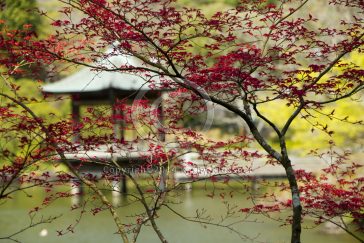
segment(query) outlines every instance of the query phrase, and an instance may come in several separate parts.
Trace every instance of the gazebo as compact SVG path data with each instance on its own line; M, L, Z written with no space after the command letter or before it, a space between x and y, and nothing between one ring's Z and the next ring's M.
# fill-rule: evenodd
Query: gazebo
M47 84L43 86L43 92L48 94L59 95L71 95L72 99L72 115L74 123L77 124L80 119L80 106L85 105L90 105L105 104L114 105L117 99L126 99L131 100L135 99L140 92L143 92L147 98L152 99L158 98L165 89L158 88L158 84L161 82L158 76L153 77L153 81L155 82L157 88L150 88L149 84L147 79L132 73L125 73L117 71L99 71L90 67L86 67L81 70L59 81L53 83ZM136 57L123 55L117 55L104 60L99 63L95 63L95 67L100 66L110 69L124 65L138 67L142 67L141 63ZM115 129L115 135L119 138L123 137L123 130L121 128L121 135ZM78 139L76 136L75 140L77 143Z
M110 71L98 70L94 67L102 66L110 69L124 65L138 67L142 67L142 64L136 57L124 55L115 55L107 59L86 67L79 71L63 79L56 82L44 85L42 91L47 94L56 95L70 95L72 99L72 113L73 123L76 124L80 122L80 107L84 105L97 105L99 104L114 105L118 99L126 99L131 101L139 97L140 92L143 92L143 98L154 99L161 97L161 92L166 90L160 88L150 88L149 84L147 79L132 73L127 73L116 71ZM121 165L126 165L131 161L139 162L145 158L145 152L141 151L119 151L110 153L110 149L106 147L91 151L87 151L70 154L65 155L80 172L89 173L101 173L103 168L95 163L81 163L85 158L97 161L115 160ZM114 130L115 138L124 139L124 133L122 123L115 121ZM152 77L156 87L161 82L160 77ZM122 177L122 191L126 193L126 188L125 177ZM80 142L79 135L74 135L74 143ZM161 133L159 136L161 140L165 140L165 134ZM157 108L162 109L162 104ZM119 112L114 109L113 112ZM162 115L162 111L158 112Z

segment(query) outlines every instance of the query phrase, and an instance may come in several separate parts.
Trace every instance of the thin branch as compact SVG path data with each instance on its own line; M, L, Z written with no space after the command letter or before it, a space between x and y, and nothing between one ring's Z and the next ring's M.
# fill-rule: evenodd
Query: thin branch
M332 103L343 99L348 98L361 91L364 90L364 83L361 83L353 89L348 93L344 95L334 98L330 100L322 101L309 101L306 103L320 104L320 105Z
M305 105L305 102L301 96L300 99L300 104L288 119L283 128L282 127L281 136L285 136L285 135L289 128L292 122L297 116L301 111Z
M288 14L272 25L276 26L291 16L303 7L309 0L304 1L300 6L299 6ZM274 28L270 28L270 30L267 36L265 43L263 45L262 52L263 54L270 38L272 31L273 33Z
M30 229L42 224L49 224L53 222L55 220L61 217L63 215L57 215L59 216L48 217L50 218L43 219L43 217L37 222L33 222L34 218L34 216L30 216L30 221L29 225L7 236L1 237L0 236L0 240L9 240L20 243L21 242L17 240L13 238L13 237L22 233Z
M84 183L88 186L97 194L100 199L108 208L113 217L114 221L118 228L121 237L124 243L128 243L129 241L127 236L125 232L123 224L121 222L120 218L112 205L105 196L93 182L87 179L82 177L72 166L67 159L64 153L60 147L55 142L51 142L51 144L55 149L58 154L61 158L61 160L73 174L74 174ZM42 123L37 115L27 106L23 103L12 97L4 93L0 93L0 95L10 100L16 104L21 107L32 116L41 129L45 134L47 138L51 140L51 136L46 127Z
M281 136L281 133L276 125L271 121L259 112L259 111L256 104L253 104L253 108L258 117L265 121L268 124L272 127L279 137Z
M307 86L302 90L306 91L313 87L315 84L319 82L324 75L331 71L332 68L347 54L351 52L362 45L359 44L347 50L345 50L341 53L325 68L314 80L310 85ZM356 40L360 40L363 36L364 38L364 31L361 35L356 38L354 39Z
M259 236L258 234L255 238L251 238L243 234L231 226L232 224L225 225L204 220L193 218L187 217L178 212L172 208L168 205L167 204L163 204L165 207L178 216L183 219L190 222L197 223L204 225L208 225L225 228L237 234L241 239L245 239L246 240L248 239L252 241L258 237Z

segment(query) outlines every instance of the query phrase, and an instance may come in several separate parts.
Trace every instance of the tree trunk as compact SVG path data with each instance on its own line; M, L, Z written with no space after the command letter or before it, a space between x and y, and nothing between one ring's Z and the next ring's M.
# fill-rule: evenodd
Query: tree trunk
M291 191L292 197L293 216L292 220L291 237L291 243L300 243L301 228L302 208L300 200L300 195L298 186L296 178L291 163L292 162L288 160L285 164L285 169L286 173L289 183Z

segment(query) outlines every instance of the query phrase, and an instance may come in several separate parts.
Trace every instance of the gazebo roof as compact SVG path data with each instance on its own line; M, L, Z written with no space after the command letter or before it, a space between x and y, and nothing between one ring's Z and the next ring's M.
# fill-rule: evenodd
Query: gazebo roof
M145 78L131 73L125 73L118 71L103 71L95 70L90 67L87 67L63 79L56 82L44 85L42 90L46 93L55 94L72 94L95 93L104 92L112 89L122 91L125 93L138 91L139 90L143 90L147 91L152 90L156 91L161 89L155 88L151 89ZM96 63L92 66L101 66L111 68L119 67L123 65L128 65L136 67L143 67L139 60L135 57L124 55L119 55L117 56L113 56L106 60L104 60L99 63ZM157 76L152 78L157 83L157 87L160 82L160 78Z

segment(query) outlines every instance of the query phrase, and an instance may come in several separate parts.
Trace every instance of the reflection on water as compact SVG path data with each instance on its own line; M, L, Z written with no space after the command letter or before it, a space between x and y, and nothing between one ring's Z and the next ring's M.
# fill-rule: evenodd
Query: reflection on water
M97 202L89 202L85 209L87 213L83 214L79 223L76 227L74 232L61 236L57 236L57 231L64 230L70 225L75 224L80 217L80 210L71 210L69 205L84 202L88 202L89 198L86 194L83 198L72 198L58 199L48 207L40 211L37 218L63 214L63 215L51 224L42 224L24 232L17 237L19 241L28 243L71 242L83 243L120 242L120 238L115 234L116 228L111 217L107 211L101 212L93 216L90 211L91 207L97 206ZM186 221L165 208L160 211L157 221L160 228L170 242L182 243L189 242L193 243L222 242L226 243L243 241L238 235L225 229L212 226L203 226L199 224ZM194 216L197 209L205 209L210 216L217 219L226 213L226 205L232 206L236 205L241 208L251 205L251 201L247 200L245 195L236 194L223 200L218 198L212 199L206 195L210 192L195 187L191 190L181 192L173 199L172 208L185 216ZM31 198L22 193L18 193L13 199L0 207L0 237L15 232L29 224L30 220L28 214L29 210L40 205L45 195L42 189L30 190ZM288 226L279 226L280 223L262 216L254 216L247 220L256 222L244 222L237 224L235 228L251 238L257 237L256 242L289 242L290 230ZM332 243L357 242L347 234L328 234L323 231L324 226L313 229L303 231L302 242L328 242ZM118 209L124 223L132 222L132 215L143 210L140 204L130 204L130 199L110 192L107 196L122 207ZM138 242L160 242L151 228L146 225L138 238Z

